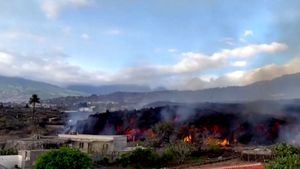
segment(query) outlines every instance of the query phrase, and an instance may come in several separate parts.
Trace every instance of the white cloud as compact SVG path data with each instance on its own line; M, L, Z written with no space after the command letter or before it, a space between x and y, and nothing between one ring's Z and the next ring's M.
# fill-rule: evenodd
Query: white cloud
M245 67L247 65L247 61L236 61L232 63L232 66L239 67Z
M168 49L168 52L173 53L179 52L177 51L179 50L175 48L172 48Z
M175 88L185 89L187 88L191 89L196 87L195 83L190 82L190 86L183 82L189 81L191 77L196 74L205 74L211 70L221 70L226 67L231 65L229 61L236 58L236 56L226 55L237 50L244 55L243 49L247 51L249 46L245 46L245 47L226 50L225 54L222 54L224 50L220 52L213 53L212 55L207 55L199 53L190 52L182 53L181 56L182 58L176 63L172 65L150 65L138 67L123 69L119 72L109 77L109 81L113 82L124 83L129 82L133 82L141 84L153 84L153 82L163 85L171 86ZM246 57L254 56L259 53L269 54L270 53L278 52L282 50L277 49L278 46L285 45L277 43L272 43L270 44L266 44L254 45L258 52L253 52L247 53ZM201 82L202 86L198 88L204 88L218 86L216 85L222 86L221 80L215 76L211 76L211 78L208 77L204 78L200 77ZM241 76L241 72L236 72L232 74L228 74L232 77L236 77L235 80L228 81L227 79L225 84L237 84L239 77ZM275 48L273 50L269 50L270 46ZM214 83L208 82L208 80L215 81ZM225 76L223 77L228 79L231 77ZM223 57L214 57L220 55Z
M62 85L67 84L87 82L90 83L98 83L105 82L106 80L103 72L90 72L82 69L81 67L68 63L64 54L60 53L52 53L34 56L27 56L18 54L14 54L2 51L0 54L0 74L6 76L11 76L28 77L35 80L39 80L56 84Z
M46 0L42 2L41 8L44 12L48 19L53 19L57 18L62 11L63 10L67 8L80 8L88 6L93 2L90 0Z
M228 73L224 76L226 76L231 79L239 79L244 76L245 72L243 71L235 71L233 72Z
M176 73L188 73L200 71L203 71L211 69L219 68L227 64L227 63L230 59L239 58L247 58L255 56L262 53L269 54L270 54L282 51L287 49L287 45L280 43L274 42L270 44L256 44L248 45L243 47L231 49L224 49L219 52L214 53L211 55L207 55L199 53L188 52L182 54L183 59L176 64L171 66L167 66L165 69L168 71ZM237 64L246 64L241 62Z
M14 40L22 40L22 39L33 41L40 43L42 43L46 41L46 38L43 36L36 34L24 31L16 30L11 30L9 31L8 31L0 33L0 37L5 39Z
M253 31L251 30L246 30L243 35L245 37L249 37L254 35Z
M282 75L298 73L300 72L300 58L296 58L285 64L281 65L277 65L273 64L267 65L260 68L255 69L247 71L236 71L228 73L223 76L216 77L212 78L208 78L205 80L203 80L202 76L193 78L186 81L187 82L177 88L182 89L189 89L193 90L200 89L215 87L222 87L235 85L239 86L243 85L247 85L256 82L265 80L269 80L282 76Z
M238 38L236 39L232 37L225 37L220 40L220 42L222 42L228 45L233 46L239 44L239 42L246 43L248 38L254 36L254 32L251 30L245 30L242 35Z
M225 59L230 57L239 58L245 58L257 55L257 54L264 53L270 54L285 50L289 47L285 44L276 42L272 42L271 44L251 44L243 47L232 49L225 49L220 52L214 53L212 56L213 59Z
M82 40L83 39L86 40L90 39L90 36L88 34L84 33L81 35Z
M13 59L12 55L9 54L4 52L0 52L0 63L5 64L12 64Z
M273 64L268 65L261 68L258 68L248 72L247 73L243 79L243 84L247 84L251 83L255 81L268 80L281 76L287 74L291 74L300 72L300 66L299 68L300 62L300 58L298 57L283 65L279 65Z
M13 76L29 77L33 79L64 85L65 84L81 83L94 84L117 83L130 83L154 85L163 85L170 86L174 88L189 89L194 89L230 85L235 85L246 84L262 78L259 78L258 74L264 74L264 77L273 77L279 74L293 72L300 70L295 63L282 66L278 65L272 65L259 70L255 70L248 72L235 71L231 73L226 74L222 77L217 77L214 75L206 76L202 76L195 78L191 81L191 79L194 75L205 74L210 70L221 70L225 67L230 65L232 59L236 59L236 56L228 55L237 50L244 55L243 49L247 51L249 46L245 46L245 47L227 50L224 55L224 50L208 55L190 52L182 53L181 58L177 63L168 65L145 65L138 67L133 67L122 69L116 73L110 74L106 72L96 71L88 71L76 65L69 63L63 53L51 53L39 55L32 55L28 56L1 51L0 56L0 74L4 75ZM269 50L270 46L276 47L281 46L277 43L270 44L255 45L255 49L259 51L246 54L247 57L253 56L258 53L273 53L281 50ZM270 73L270 71L276 73ZM300 61L297 62L299 65ZM291 66L294 70L292 71Z
M222 59L214 59L209 56L199 53L187 52L189 53L182 53L182 55L183 59L176 64L171 66L168 66L166 69L169 71L176 73L189 73L193 72L206 70L215 68L220 66L224 64Z
M47 17L52 19L56 18L59 14L60 11L62 7L62 5L58 5L60 4L54 1L48 0L44 1L44 2L42 6L42 9L45 13Z

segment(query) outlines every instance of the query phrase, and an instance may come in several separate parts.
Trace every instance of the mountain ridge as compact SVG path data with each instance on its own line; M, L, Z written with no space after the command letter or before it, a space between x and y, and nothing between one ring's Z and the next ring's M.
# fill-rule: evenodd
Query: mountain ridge
M72 104L81 101L94 102L115 102L120 103L123 105L128 105L129 108L139 108L151 103L156 102L171 102L188 103L207 102L224 103L257 101L258 100L276 100L295 99L300 98L300 73L295 74L286 75L270 80L257 82L244 86L235 86L223 87L191 91L193 90L186 91L172 90L160 91L146 92L142 93L136 92L118 92L106 95L102 95L76 98L72 97L57 99L53 100L55 103L64 102Z
M85 93L91 94L95 94L100 95L113 93L122 91L123 92L146 92L151 91L151 88L147 86L138 85L128 84L115 84L111 85L101 85L97 86L91 85L72 85L65 87L68 89Z
M0 76L0 102L22 102L27 101L32 94L38 94L41 99L47 99L59 97L69 96L73 96L86 95L83 93L66 89L58 86L43 82L32 80L27 79L18 77L14 77Z
M154 91L144 86L132 85L128 85L129 89L135 89L135 87L142 90L133 92L123 91L122 86L124 87L124 85L117 85L105 86L111 91L106 91L107 93L94 96L90 99L87 97L83 100L93 100L94 99L104 101L111 101L124 102L124 100L128 102L146 104L159 101L184 102L235 102L259 100L268 100L289 99L300 98L300 73L292 74L285 75L269 80L256 82L245 86L233 86L213 88L198 90L166 90ZM0 76L0 102L9 101L26 101L31 94L35 93L39 94L42 99L49 99L70 96L84 96L91 95L91 93L78 90L70 90L70 88L64 88L46 83L21 78ZM111 93L109 93L116 89L112 87L118 87L121 90ZM99 89L102 86L95 86L95 89ZM84 97L80 97L77 99L81 99Z

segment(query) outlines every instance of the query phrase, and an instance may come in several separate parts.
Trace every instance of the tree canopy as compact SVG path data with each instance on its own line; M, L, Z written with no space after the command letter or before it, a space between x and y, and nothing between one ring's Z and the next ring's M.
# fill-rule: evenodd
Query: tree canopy
M92 162L91 158L86 154L79 151L80 150L69 148L64 147L57 150L52 150L48 152L45 153L38 158L36 162L35 169L87 169L91 168Z
M40 99L37 94L33 94L30 99L29 102L29 104L31 104L35 105L36 103L40 103Z

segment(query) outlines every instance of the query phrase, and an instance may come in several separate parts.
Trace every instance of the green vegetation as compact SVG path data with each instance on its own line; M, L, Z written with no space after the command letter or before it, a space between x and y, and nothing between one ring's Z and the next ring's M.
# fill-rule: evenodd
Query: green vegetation
M281 144L279 144L273 147L272 150L276 156L282 157L286 156L290 156L293 155L298 154L300 153L299 149L291 145L290 145L283 143Z
M296 169L300 168L300 153L299 149L290 145L286 144L277 144L273 149L273 151L276 157L274 160L266 164L266 168L269 169Z
M182 164L192 153L195 149L195 147L191 144L186 143L182 141L180 141L174 144L169 145L166 149L164 153L165 158L167 158L171 159L176 160L178 164Z
M171 164L182 164L186 159L190 157L192 153L195 149L191 144L188 144L183 142L179 142L177 143L168 145L162 152L156 152L152 149L148 148L139 148L131 152L121 155L121 159L120 157L116 162L117 163L124 167L130 166L136 168L158 168L165 167Z
M160 158L158 154L151 149L144 149L138 148L132 152L128 153L122 155L120 159L119 159L116 161L122 165L122 167L132 166L136 168L160 168Z
M83 153L78 150L64 147L57 150L52 150L43 154L37 159L35 168L38 169L90 169L92 164L92 161L90 157L84 153Z
M0 155L17 155L18 153L19 152L15 149L1 149L0 151Z
M279 157L267 164L266 167L268 169L296 169L300 168L300 155L290 155L292 156Z

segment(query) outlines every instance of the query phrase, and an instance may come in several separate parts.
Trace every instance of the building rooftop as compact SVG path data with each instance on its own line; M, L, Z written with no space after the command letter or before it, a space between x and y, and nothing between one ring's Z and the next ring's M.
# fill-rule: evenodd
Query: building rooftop
M100 141L112 141L118 139L126 139L127 141L127 137L123 135L95 135L79 134L73 134L75 135L69 134L59 134L58 137L64 139L70 139L83 140Z

